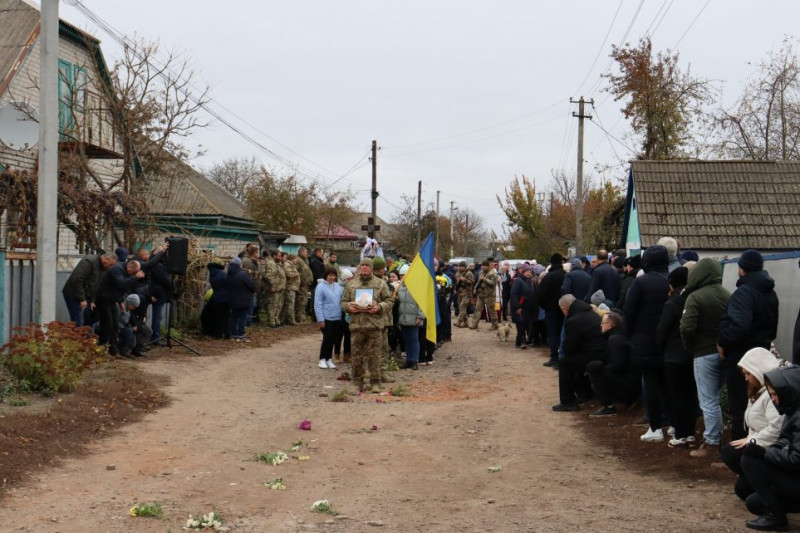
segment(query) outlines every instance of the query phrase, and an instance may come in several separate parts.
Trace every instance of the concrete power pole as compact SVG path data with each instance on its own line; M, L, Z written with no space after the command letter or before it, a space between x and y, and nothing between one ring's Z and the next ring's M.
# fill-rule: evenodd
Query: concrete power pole
M440 226L439 222L440 206L440 195L441 191L437 190L436 195L436 215L435 234L435 238L434 245L435 243L434 253L436 257L439 257L438 249L439 243L439 232Z
M35 296L38 300L38 322L45 325L56 319L56 268L58 248L57 231L58 163L58 129L59 125L58 104L59 9L59 0L42 0L41 9L40 70L40 124L38 148L38 174L36 290Z
M584 118L592 119L591 115L584 115L584 107L586 102L582 96L578 101L570 99L570 103L579 103L579 109L577 114L573 112L573 116L579 118L578 137L576 195L576 240L575 245L576 255L581 254L582 231L583 205L583 152L584 130ZM588 102L593 105L593 99Z
M372 157L371 161L372 165L372 179L371 202L371 220L370 225L374 225L377 218L377 199L379 195L377 188L377 140L372 140ZM372 229L369 233L369 238L374 238L374 232Z
M422 214L421 207L422 183L421 179L418 183L418 199L417 220L417 224L416 247L418 251L421 246L421 212Z
M458 208L454 206L455 202L451 200L450 205L450 239L451 243L450 244L449 257L451 260L454 256L454 212Z

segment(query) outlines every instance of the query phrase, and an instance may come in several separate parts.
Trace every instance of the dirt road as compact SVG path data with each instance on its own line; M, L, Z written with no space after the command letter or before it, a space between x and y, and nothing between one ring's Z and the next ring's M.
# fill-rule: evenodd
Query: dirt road
M410 397L364 395L346 403L333 403L330 397L350 383L335 380L340 371L315 368L319 337L311 335L263 349L231 343L232 351L225 356L162 358L140 363L149 374L170 376L171 405L93 445L89 455L33 475L31 481L11 489L0 503L2 531L57 532L178 532L189 515L221 511L224 527L236 532L363 532L585 532L742 531L749 516L727 483L700 480L677 480L639 474L611 451L591 441L584 429L589 411L554 414L549 407L556 401L556 373L540 365L544 355L539 350L513 350L511 344L502 344L488 331L455 330L455 340L437 352L435 365L394 373L414 394ZM255 454L289 449L299 439L305 444L281 465L272 466L252 460ZM130 517L129 507L145 501L162 502L166 519ZM311 512L312 503L326 498L340 516ZM287 490L269 490L263 482L281 476ZM295 428L303 418L312 421L311 432Z

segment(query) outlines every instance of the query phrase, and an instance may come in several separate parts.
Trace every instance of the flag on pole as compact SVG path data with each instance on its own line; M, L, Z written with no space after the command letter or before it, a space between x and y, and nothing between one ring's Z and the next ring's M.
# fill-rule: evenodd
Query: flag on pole
M433 267L434 255L434 242L433 232L431 232L424 242L404 278L404 283L413 298L424 314L427 320L426 338L436 344L437 308L435 282L435 272Z

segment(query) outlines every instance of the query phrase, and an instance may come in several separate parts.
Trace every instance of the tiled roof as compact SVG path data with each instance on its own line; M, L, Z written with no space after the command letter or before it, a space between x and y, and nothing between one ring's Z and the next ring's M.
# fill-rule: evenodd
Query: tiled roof
M653 246L660 237L669 236L676 238L683 249L725 249L794 250L800 247L800 162L718 161L632 161L632 177L636 198L642 247Z
M149 179L144 194L144 198L147 203L149 212L153 215L178 215L182 216L197 215L221 215L245 220L249 220L245 205L229 193L189 166L181 163L176 162L169 177L161 176Z

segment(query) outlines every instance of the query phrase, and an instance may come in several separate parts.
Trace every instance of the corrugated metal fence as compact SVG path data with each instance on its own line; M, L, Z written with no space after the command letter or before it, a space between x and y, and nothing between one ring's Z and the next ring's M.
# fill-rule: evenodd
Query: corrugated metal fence
M24 326L31 322L35 321L34 289L35 277L35 265L34 254L0 252L0 293L4 311L0 317L0 328L3 343L9 339L15 327Z
M800 270L798 263L800 252L785 252L787 253L769 254L764 255L764 268L775 281L775 290L779 299L779 317L778 332L775 344L782 357L788 360L792 359L792 343L794 327L800 308ZM723 286L732 292L736 290L736 283L738 279L738 271L737 258L723 261Z

